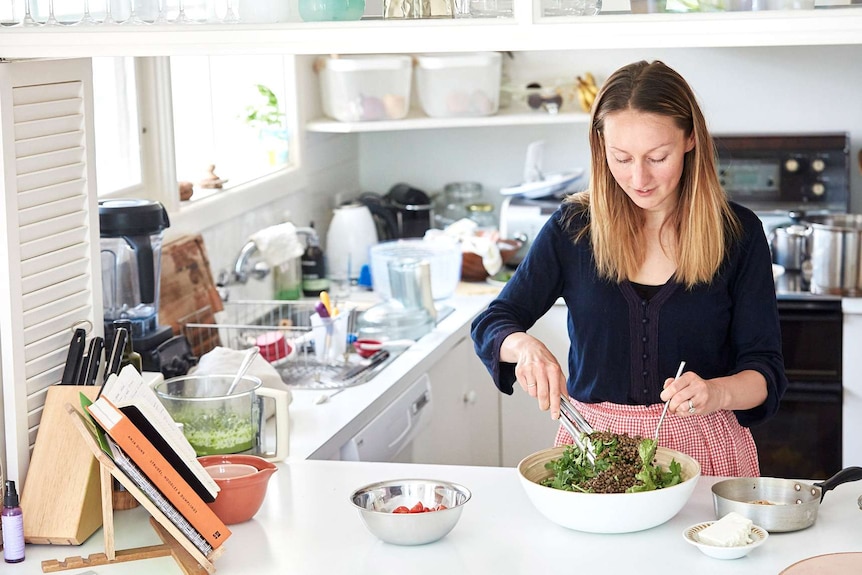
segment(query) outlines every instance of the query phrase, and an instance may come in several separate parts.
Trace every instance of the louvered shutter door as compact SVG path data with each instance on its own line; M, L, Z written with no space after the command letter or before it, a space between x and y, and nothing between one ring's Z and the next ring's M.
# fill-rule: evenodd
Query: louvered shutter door
M0 271L0 348L2 352L2 380L7 476L23 485L48 387L60 381L73 326L84 320L91 325L90 334L102 334L102 302L99 260L98 211L95 181L91 64L89 59L18 62L0 63L0 132L2 136L2 178L5 200L2 210L4 232L0 247L3 267Z

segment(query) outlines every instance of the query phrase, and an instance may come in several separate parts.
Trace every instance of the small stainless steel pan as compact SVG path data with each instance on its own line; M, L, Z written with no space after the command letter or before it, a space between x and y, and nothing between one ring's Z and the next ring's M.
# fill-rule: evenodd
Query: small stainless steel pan
M720 518L733 510L769 532L787 532L799 530L809 527L816 521L817 511L825 493L841 484L862 479L862 467L847 467L825 481L811 484L791 480L765 477L751 478L737 478L720 481L713 485L712 489L716 518Z

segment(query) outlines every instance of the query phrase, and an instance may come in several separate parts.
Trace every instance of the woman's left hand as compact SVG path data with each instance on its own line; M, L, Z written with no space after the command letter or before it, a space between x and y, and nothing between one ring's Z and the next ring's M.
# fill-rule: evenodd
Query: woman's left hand
M683 373L678 379L666 378L660 398L664 401L669 401L668 410L681 416L704 415L720 410L743 410L753 408L763 403L767 397L767 387L765 377L756 370L744 370L733 375L705 380L693 371Z
M724 391L721 386L701 378L697 373L690 371L682 374L678 379L669 378L664 381L664 388L660 396L661 400L669 402L668 411L673 412L680 416L703 415L722 409L724 404Z

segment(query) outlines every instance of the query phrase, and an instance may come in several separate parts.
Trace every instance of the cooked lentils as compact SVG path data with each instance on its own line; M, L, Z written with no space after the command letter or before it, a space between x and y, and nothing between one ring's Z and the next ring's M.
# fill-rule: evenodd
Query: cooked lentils
M638 446L643 438L624 434L619 434L603 431L596 431L590 434L590 440L599 440L603 446L600 452L595 454L597 459L606 457L610 447L604 444L612 442L615 437L618 442L614 450L613 458L614 462L605 470L601 472L596 476L582 483L581 487L588 491L596 493L623 493L638 482L635 476L643 467L638 450Z

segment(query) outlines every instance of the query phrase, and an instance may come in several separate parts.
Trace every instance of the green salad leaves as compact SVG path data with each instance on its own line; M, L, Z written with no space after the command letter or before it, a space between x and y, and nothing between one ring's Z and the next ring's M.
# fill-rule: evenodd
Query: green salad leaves
M596 455L595 464L590 463L585 453L575 445L567 446L561 457L547 463L545 468L554 471L552 476L544 481L542 485L563 490L590 493L630 493L655 490L678 484L682 481L681 466L676 460L672 460L667 471L653 462L658 446L654 440L607 432L596 432L583 436L584 442L589 444Z

